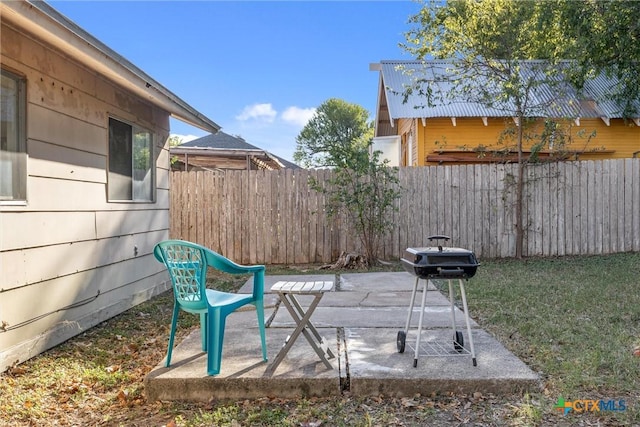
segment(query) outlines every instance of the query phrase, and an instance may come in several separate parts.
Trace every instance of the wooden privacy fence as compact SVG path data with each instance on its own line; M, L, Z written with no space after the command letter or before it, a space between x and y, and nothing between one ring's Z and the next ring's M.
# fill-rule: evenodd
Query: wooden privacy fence
M329 170L286 170L277 171L171 172L171 237L198 242L240 263L283 264L328 263L336 260L341 251L358 251L361 245L342 217L328 219L324 207L324 196L309 187L309 177L325 183L333 173ZM528 166L523 206L525 222L524 256L546 256L613 253L640 250L640 159L618 159L614 160L551 163ZM391 260L399 258L405 248L428 245L427 235L446 234L452 237L452 245L472 249L481 259L515 256L515 181L518 165L475 165L412 167L399 168L397 172L402 193L395 212L389 212L395 226L384 238L384 247L380 257Z

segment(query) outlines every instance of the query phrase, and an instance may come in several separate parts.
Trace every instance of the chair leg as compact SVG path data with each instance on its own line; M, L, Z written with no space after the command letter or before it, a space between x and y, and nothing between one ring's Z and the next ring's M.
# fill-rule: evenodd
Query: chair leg
M200 327L201 339L202 349L203 351L207 351L207 343L206 339L207 333L207 313L200 313Z
M214 309L209 309L208 315L207 336L207 375L215 375L219 374L221 365L223 341L225 328L226 316L219 308Z
M266 337L265 329L264 312L264 306L262 301L260 301L255 304L256 308L258 324L260 332L262 349L263 360L266 361L268 360L267 356Z
M171 359L174 340L178 317L179 311L180 310L177 303L174 302L174 308L172 318L171 328L168 347L167 356L166 360L165 367L169 367Z

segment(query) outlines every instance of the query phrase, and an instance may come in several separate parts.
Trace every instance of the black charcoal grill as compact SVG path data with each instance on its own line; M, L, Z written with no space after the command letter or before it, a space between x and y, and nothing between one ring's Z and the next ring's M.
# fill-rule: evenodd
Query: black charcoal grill
M448 352L445 346L432 342L426 342L426 354L435 356L469 354L472 358L473 366L477 366L475 352L471 332L464 282L475 275L479 264L473 252L469 250L455 247L444 247L439 243L437 246L407 248L404 253L401 262L405 270L416 277L407 319L405 329L398 332L397 339L398 352L403 354L410 325L419 281L423 279L424 283L416 342L414 361L414 367L417 367L418 356L422 348L420 343L428 284L431 280L448 280L451 311L451 322L453 330L453 352ZM456 278L458 280L464 311L469 341L469 351L464 346L464 338L462 332L456 330L453 282ZM449 236L440 235L428 236L429 241L451 240Z

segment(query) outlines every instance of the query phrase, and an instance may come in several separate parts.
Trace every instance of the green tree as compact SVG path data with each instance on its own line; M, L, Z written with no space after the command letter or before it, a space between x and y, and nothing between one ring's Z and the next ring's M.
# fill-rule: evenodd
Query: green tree
M170 149L171 147L175 147L183 143L182 138L181 138L177 135L173 135L168 138L169 145ZM178 161L178 157L173 155L170 159L170 164L172 168L177 161Z
M558 16L558 26L562 31L562 39L554 40L554 47L566 57L576 61L576 66L572 71L573 82L580 89L588 76L604 72L610 76L614 76L619 83L612 89L611 98L622 107L620 113L625 118L637 117L640 113L640 52L640 2L613 0L600 1L578 0L574 1L556 0L553 4Z
M297 137L297 147L293 157L297 162L309 167L331 167L333 172L329 181L325 183L311 180L312 188L325 194L326 200L325 208L330 218L342 213L360 240L364 254L353 259L361 258L361 265L370 266L377 264L383 236L390 228L391 224L389 213L394 207L399 194L397 174L388 166L388 162L379 160L380 151L369 153L373 135L373 124L368 121L369 113L360 106L337 99L329 99L323 103ZM350 267L348 260L342 260L343 266Z
M182 144L182 138L179 137L181 136L175 135L168 137L169 146L172 147L174 147L179 145Z
M611 8L606 16L610 19L637 6L612 4L617 2L594 2L587 0L552 0L540 2L508 0L451 0L446 2L434 1L425 4L418 14L410 18L413 28L406 33L406 43L402 46L419 59L436 58L451 60L453 72L440 76L452 90L444 94L434 92L427 80L417 78L414 87L408 88L406 93L417 93L425 96L425 103L445 103L454 98L464 97L469 101L502 111L515 119L515 126L509 126L500 139L503 144L514 146L517 153L518 171L515 181L516 193L516 257L522 257L524 232L523 195L525 170L528 164L537 160L537 154L544 145L549 143L549 129L559 129L559 123L573 117L567 114L555 123L547 122L542 130L534 117L544 117L550 109L563 110L562 94L574 89L570 83L583 83L587 75L595 70L614 70L626 79L635 72L625 61L615 61L610 55L616 31L602 30L610 38L606 44L587 34L592 25L605 25L605 21L595 15L594 9ZM589 58L588 45L602 42L602 47L597 49L598 61ZM540 86L552 89L554 98L541 96ZM555 150L562 150L561 138L553 138ZM625 25L637 28L639 22L624 18ZM635 89L621 89L620 93L629 93L637 89L637 78ZM523 148L531 146L531 153L525 157ZM556 131L555 136L570 134Z
M294 161L306 167L347 167L359 160L352 157L366 150L374 134L373 123L368 120L369 114L366 109L358 105L349 103L341 99L331 98L318 107L314 115L304 127L296 139L296 149L293 155Z

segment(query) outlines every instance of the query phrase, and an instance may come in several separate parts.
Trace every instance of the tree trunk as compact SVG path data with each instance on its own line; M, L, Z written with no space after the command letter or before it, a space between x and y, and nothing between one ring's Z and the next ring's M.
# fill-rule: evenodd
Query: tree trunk
M336 262L332 264L323 265L320 269L368 269L372 265L376 263L372 262L366 258L368 257L355 253L350 253L343 251Z
M516 183L516 204L515 208L516 220L516 225L515 257L519 259L523 258L524 231L523 220L523 204L524 182L524 171L525 165L519 161L518 166L518 171Z
M523 258L524 233L523 214L524 182L525 159L523 157L523 134L524 118L519 114L518 135L518 172L516 182L516 204L515 208L516 220L516 228L515 257L519 259Z

